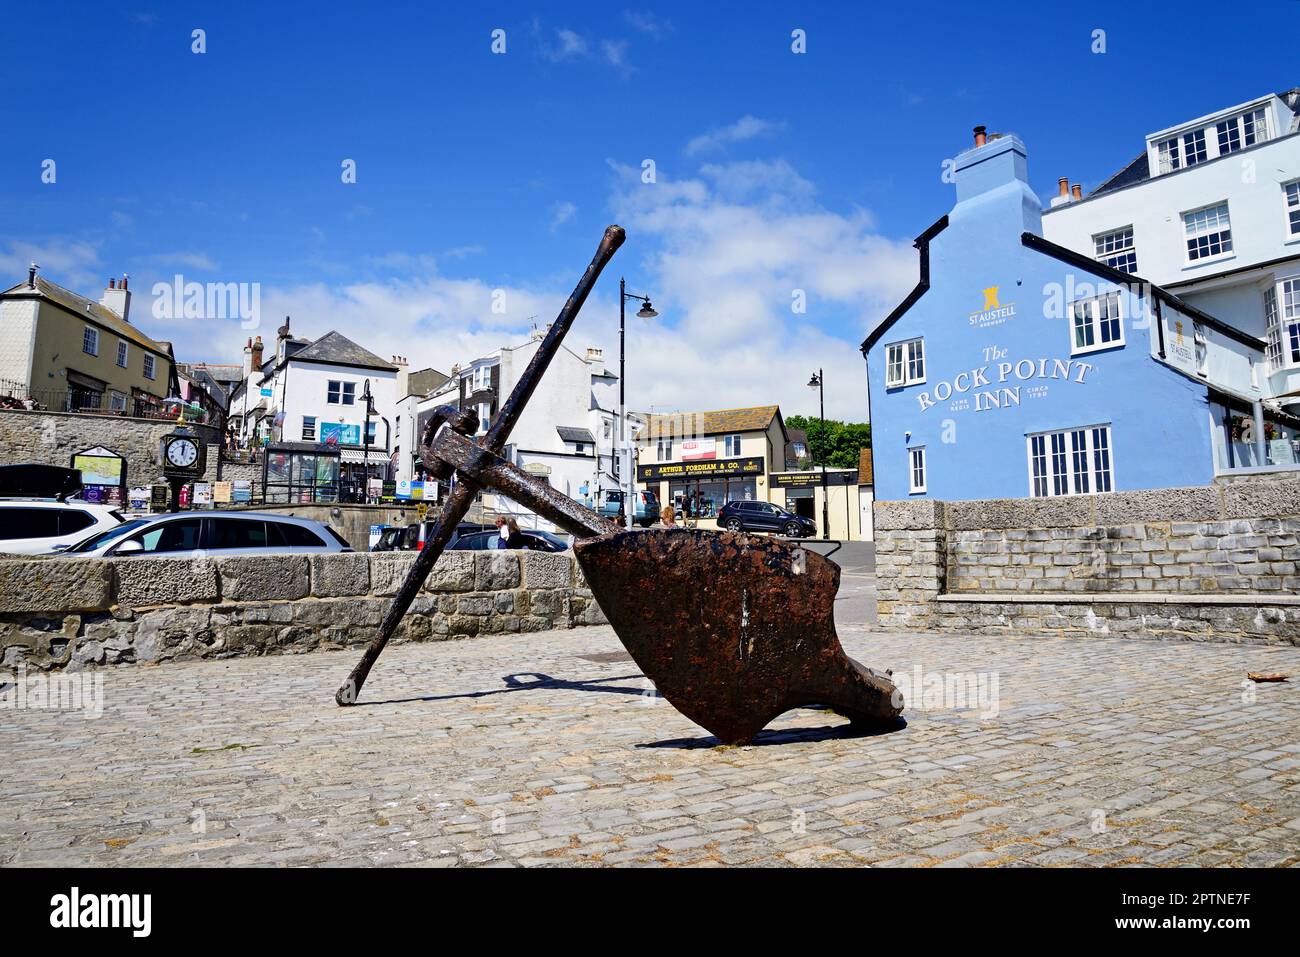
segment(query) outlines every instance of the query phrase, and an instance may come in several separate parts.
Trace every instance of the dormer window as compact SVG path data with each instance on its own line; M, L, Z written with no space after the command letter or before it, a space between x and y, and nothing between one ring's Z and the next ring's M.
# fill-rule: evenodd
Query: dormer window
M1267 139L1267 111L1261 108L1219 122L1216 126L1220 155L1225 155L1246 147L1252 146Z
M1156 145L1156 175L1162 175L1212 160L1269 140L1268 108L1258 106L1201 127L1190 129L1158 141Z
M1137 263L1132 225L1121 229L1094 236L1096 258L1099 262L1126 273L1133 274L1137 272Z

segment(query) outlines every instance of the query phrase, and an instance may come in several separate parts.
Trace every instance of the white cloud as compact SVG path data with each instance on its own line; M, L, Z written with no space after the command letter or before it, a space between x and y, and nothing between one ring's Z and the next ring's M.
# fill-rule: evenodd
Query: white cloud
M625 21L636 30L657 40L672 32L673 27L671 22L663 19L648 11L641 11L625 10L623 16Z
M865 367L858 347L868 328L901 300L916 282L918 260L910 242L878 235L872 215L860 209L842 213L825 209L812 202L813 187L784 161L709 165L697 179L641 184L637 168L620 166L615 212L644 258L645 269L633 273L632 288L653 298L662 318L628 326L628 391L634 408L689 411L778 402L787 415L815 408L806 384L812 371L827 370L827 415L861 421L866 415ZM795 289L807 295L807 313L791 311Z
M693 156L702 153L719 151L729 144L742 142L783 129L785 124L765 120L747 114L731 125L712 130L689 141L685 149L686 155Z
M164 266L178 266L197 270L208 271L216 270L218 266L216 262L205 253L189 251L176 251L152 256L152 261Z
M9 241L0 252L0 275L4 276L2 289L27 279L29 263L35 262L41 267L40 272L54 282L75 291L99 287L106 277L101 275L100 255L96 245L81 240L51 239L45 242Z
M570 221L576 213L577 209L576 205L571 202L565 201L554 203L551 209L551 221L549 225L550 232L554 232L562 225Z
M628 45L628 41L618 41L602 39L600 45L602 55L606 61L626 74L632 72L633 68L626 58L626 53Z
M559 62L584 56L588 53L589 45L585 38L573 30L566 28L554 30L554 43L548 43L543 41L541 45L542 56L553 62Z

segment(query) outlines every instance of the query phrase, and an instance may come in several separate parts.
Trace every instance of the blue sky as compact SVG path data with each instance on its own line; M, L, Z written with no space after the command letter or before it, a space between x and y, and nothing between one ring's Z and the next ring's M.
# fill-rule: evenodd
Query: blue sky
M1293 38L1297 2L1253 3L1251 15L1226 14L1221 4L1181 3L1176 18L1158 4L813 4L318 4L53 3L27 6L3 39L6 147L0 154L0 268L5 286L20 280L33 257L51 279L96 297L109 275L132 275L133 320L189 360L236 361L248 332L232 320L157 320L147 292L158 279L261 283L263 338L291 313L295 331L314 337L334 327L379 353L441 368L512 341L554 316L608 222L623 222L630 237L570 338L571 345L617 348L616 277L653 296L663 318L630 330L629 394L636 408L693 409L779 401L787 413L812 411L807 374L826 367L828 414L863 418L866 387L856 343L916 280L913 237L952 206L952 186L941 181L942 161L968 146L973 124L1019 134L1028 146L1032 187L1048 198L1063 174L1090 189L1139 153L1144 133L1299 82ZM342 160L356 160L357 183L341 183ZM41 162L57 161L57 183L41 183ZM793 29L806 30L807 53L791 52ZM807 313L791 312L792 290L806 291ZM206 30L206 53L191 53L193 29ZM505 29L506 54L490 52L495 28ZM657 182L641 183L643 160L654 159ZM1095 29L1105 30L1106 53L1091 52ZM504 290L504 313L492 312L493 291Z

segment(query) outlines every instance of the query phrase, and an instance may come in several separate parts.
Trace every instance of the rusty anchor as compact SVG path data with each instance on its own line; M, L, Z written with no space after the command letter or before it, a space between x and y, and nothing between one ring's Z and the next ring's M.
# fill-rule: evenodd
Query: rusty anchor
M575 553L595 599L629 653L660 694L681 713L728 744L748 743L769 721L794 707L824 705L866 728L900 724L903 698L888 676L867 668L845 655L834 628L833 609L840 569L826 558L795 543L735 533L684 529L624 530L500 457L505 441L599 275L626 236L619 226L608 227L595 256L480 445L471 439L479 427L476 413L447 406L434 411L422 437L421 456L427 470L437 478L457 477L432 535L396 596L379 632L335 697L340 706L355 703L364 681L480 488L492 488L576 536Z

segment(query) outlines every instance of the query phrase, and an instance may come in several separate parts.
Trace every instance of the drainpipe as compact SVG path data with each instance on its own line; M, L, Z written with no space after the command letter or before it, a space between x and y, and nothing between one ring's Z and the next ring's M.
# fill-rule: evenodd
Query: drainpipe
M1263 407L1261 400L1254 400L1253 405L1254 429L1258 464L1262 466L1266 465L1266 443L1264 429Z

